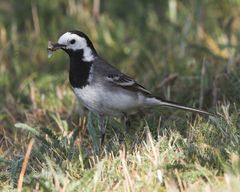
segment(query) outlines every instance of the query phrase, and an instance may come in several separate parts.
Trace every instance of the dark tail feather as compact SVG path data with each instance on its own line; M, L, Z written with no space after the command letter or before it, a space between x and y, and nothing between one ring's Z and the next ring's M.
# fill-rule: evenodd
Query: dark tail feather
M164 106L174 108L185 110L192 112L193 112L205 115L212 116L216 116L215 114L211 113L209 113L209 112L194 108L184 106L180 104L170 101L164 100L160 98L156 97L159 101L161 106Z

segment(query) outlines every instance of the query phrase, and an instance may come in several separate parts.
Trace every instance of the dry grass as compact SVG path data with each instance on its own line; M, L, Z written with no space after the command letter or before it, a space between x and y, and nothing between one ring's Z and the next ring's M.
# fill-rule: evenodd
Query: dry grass
M177 9L163 1L160 9L157 1L131 1L117 2L94 1L95 5L93 10L91 1L35 1L31 4L24 0L19 7L19 1L0 2L0 94L0 191L22 191L36 191L239 191L240 169L239 153L240 149L239 88L240 84L239 71L239 2L219 1L212 3L201 1L171 1L179 4ZM56 40L61 33L76 27L88 33L102 56L114 65L131 76L157 95L191 106L200 107L219 114L220 118L205 118L180 111L162 108L153 109L132 118L126 139L126 148L119 146L118 136L121 125L117 119L108 118L106 145L99 155L99 136L96 117L91 113L83 113L69 87L67 69L67 57L57 52L51 60L47 60L46 48L48 40ZM29 141L35 140L34 144ZM98 7L99 2L102 7Z

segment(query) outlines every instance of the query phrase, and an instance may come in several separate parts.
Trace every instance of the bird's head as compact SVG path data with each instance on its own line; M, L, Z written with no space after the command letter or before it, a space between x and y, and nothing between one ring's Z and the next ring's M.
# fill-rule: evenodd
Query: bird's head
M61 49L68 53L70 57L74 54L81 54L84 61L92 61L97 53L91 41L88 37L87 35L82 32L75 30L73 31L69 31L61 35L56 43L49 42L48 47L49 54L50 54L54 51Z

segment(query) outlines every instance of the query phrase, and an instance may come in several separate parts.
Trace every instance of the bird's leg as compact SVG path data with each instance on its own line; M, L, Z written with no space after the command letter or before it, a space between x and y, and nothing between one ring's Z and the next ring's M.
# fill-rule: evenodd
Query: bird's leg
M121 132L119 136L120 152L120 156L121 154L123 158L126 158L127 156L127 146L125 142L125 138L127 130L130 124L130 122L127 116L128 115L124 115L121 119L121 123L122 122L124 126L123 125L123 129L121 129Z
M128 115L123 115L121 119L121 121L123 125L123 129L121 129L121 132L119 136L119 142L120 144L124 142L125 142L125 138L127 130L130 124L130 122L127 116Z
M105 119L103 115L98 115L98 125L100 132L101 137L100 140L100 144L102 148L104 142L105 136L106 127L105 123Z

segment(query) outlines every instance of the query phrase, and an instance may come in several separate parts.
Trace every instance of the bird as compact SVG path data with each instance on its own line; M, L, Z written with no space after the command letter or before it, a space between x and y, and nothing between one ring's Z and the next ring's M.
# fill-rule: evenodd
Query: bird
M98 54L90 38L84 33L78 30L73 30L65 32L61 35L56 43L49 41L48 44L48 53L50 58L54 51L61 50L67 53L70 59L69 76L69 80L74 93L82 105L98 116L98 127L100 131L100 140L101 146L104 142L105 134L106 130L105 119L108 116L116 117L120 118L124 126L124 130L126 131L128 122L128 116L146 108L159 106L160 107L167 107L180 109L205 115L210 116L214 116L212 113L198 109L182 105L175 102L169 101L154 95L148 90L132 78L122 72L110 64Z

